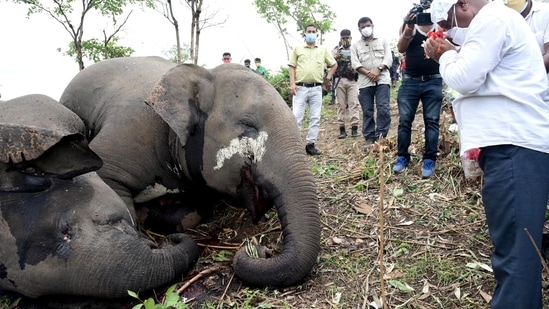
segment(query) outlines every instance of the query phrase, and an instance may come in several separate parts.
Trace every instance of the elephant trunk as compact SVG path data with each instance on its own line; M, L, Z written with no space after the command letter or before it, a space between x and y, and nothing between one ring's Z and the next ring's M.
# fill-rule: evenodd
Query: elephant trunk
M265 258L255 258L248 255L245 248L240 249L236 254L233 261L235 273L244 282L251 285L262 286L283 287L297 284L307 276L316 262L320 249L320 238L321 228L316 186L313 175L307 167L309 166L303 151L298 140L289 148L297 150L287 156L293 159L282 172L279 165L278 168L272 168L275 172L270 179L275 179L273 186L278 189L279 193L274 195L274 204L276 208L283 232L284 244L283 252L273 257ZM284 147L289 145L272 145L276 147Z
M139 239L134 236L113 231L113 233L103 232L96 240L93 245L87 244L88 248L74 248L73 252L74 256L70 256L66 263L57 267L65 271L50 272L50 276L58 276L53 280L46 280L42 277L42 282L47 282L49 286L42 286L43 290L38 292L39 295L67 295L88 296L104 298L118 298L128 296L128 291L141 292L175 281L192 266L199 256L199 248L190 236L182 234L174 234L167 236L170 244L166 244L159 248L151 248L147 240Z

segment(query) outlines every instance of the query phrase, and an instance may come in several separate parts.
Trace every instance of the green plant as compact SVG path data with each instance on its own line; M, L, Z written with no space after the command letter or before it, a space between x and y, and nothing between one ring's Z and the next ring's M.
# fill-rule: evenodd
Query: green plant
M377 168L378 170L377 164L375 158L371 157L368 157L365 159L366 163L364 168L363 168L361 173L363 178L365 180L374 178L377 174Z
M273 86L289 106L293 105L292 104L292 98L289 92L289 71L288 67L280 67L279 71L275 74L270 74L267 78L268 82Z
M180 300L179 295L175 289L177 285L173 285L169 287L165 294L164 301L161 303L155 303L155 301L152 297L145 300L141 300L138 295L138 293L132 291L128 291L128 294L132 297L137 299L143 303L135 305L132 309L138 309L142 308L149 309L186 309L187 307L186 303Z
M322 165L318 165L313 167L312 170L313 174L317 176L334 176L336 171L339 167L337 164L333 163L328 163L330 164Z
M7 296L4 296L0 297L0 309L14 309L18 308L18 305L21 299L22 298L16 298L18 299L14 300Z

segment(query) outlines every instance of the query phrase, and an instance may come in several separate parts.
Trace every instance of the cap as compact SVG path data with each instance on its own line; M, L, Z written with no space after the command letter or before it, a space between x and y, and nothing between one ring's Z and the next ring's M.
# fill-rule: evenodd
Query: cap
M431 14L431 21L436 24L437 23L441 21L449 19L448 18L448 12L453 5L457 3L457 0L434 0L431 4L430 10Z
M523 11L526 5L527 1L525 0L504 0L505 5L511 8L520 13Z
M351 31L347 29L344 29L340 32L340 36L349 36L351 35Z

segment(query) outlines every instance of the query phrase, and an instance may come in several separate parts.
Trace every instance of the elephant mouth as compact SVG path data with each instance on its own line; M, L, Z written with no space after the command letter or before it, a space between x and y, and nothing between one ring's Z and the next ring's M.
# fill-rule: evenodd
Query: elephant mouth
M273 198L269 197L268 190L257 181L252 169L251 166L247 165L241 169L241 181L237 189L237 193L240 197L244 206L249 212L252 218L252 223L257 224L262 217L269 211L274 204Z

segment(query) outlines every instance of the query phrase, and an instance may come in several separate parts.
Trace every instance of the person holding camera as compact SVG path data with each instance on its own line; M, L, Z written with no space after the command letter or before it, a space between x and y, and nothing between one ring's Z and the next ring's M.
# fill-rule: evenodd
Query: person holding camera
M338 64L338 68L335 74L333 83L335 87L338 105L337 110L337 121L340 130L338 138L342 139L347 137L345 125L345 119L349 117L351 128L351 136L355 137L359 136L358 131L358 125L360 112L359 108L357 78L357 72L352 68L351 61L351 54L350 50L351 44L351 30L345 29L340 32L340 43L333 49L332 53Z
M362 36L360 41L352 44L351 49L351 63L353 67L358 73L359 101L363 111L363 121L362 132L366 142L365 148L367 149L380 138L386 138L391 125L390 106L390 86L391 80L388 68L392 65L392 59L391 50L387 41L383 38L378 37L374 35L374 25L372 19L368 17L361 17L358 22L358 29ZM377 107L377 117L374 121L374 106Z
M412 126L420 100L422 104L423 117L425 130L424 134L425 140L422 169L422 178L429 178L434 174L437 155L439 134L439 121L443 97L442 86L442 78L439 72L439 64L435 61L425 57L424 50L422 46L429 32L436 30L436 26L431 22L429 13L424 13L423 9L428 9L428 4L423 3L409 11L404 19L404 23L400 29L400 36L397 44L398 52L406 54L406 68L402 75L401 85L398 91L397 99L399 115L397 142L398 151L396 163L393 168L394 172L399 173L404 172L410 161L409 148L411 141Z
M473 151L483 174L482 200L493 250L490 260L496 285L491 302L491 308L496 309L518 308L543 309L542 272L542 260L537 251L541 247L549 189L549 105L543 100L548 91L547 76L542 55L535 36L522 16L499 1L479 0L434 0L431 5L432 20L444 29L448 29L447 35L455 43L459 33L465 31L459 50L447 40L442 38L428 38L424 45L426 55L440 63L440 72L446 83L461 94L452 103L459 124L460 154L464 155Z

